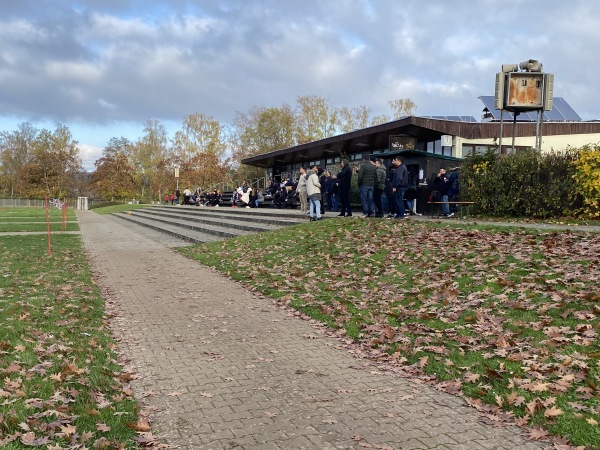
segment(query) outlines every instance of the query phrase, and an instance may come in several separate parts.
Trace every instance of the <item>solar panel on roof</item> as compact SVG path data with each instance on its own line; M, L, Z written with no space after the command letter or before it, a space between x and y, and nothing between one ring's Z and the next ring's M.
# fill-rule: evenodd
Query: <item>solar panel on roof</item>
M581 121L580 117L562 97L553 97L553 108L549 111L544 111L544 121ZM494 96L480 96L479 98L489 112L493 120L500 120L500 111L494 108ZM517 116L517 120L522 122L526 121L537 122L537 111L531 111L529 112L522 112ZM503 110L503 120L513 121L513 117L512 113Z
M565 120L572 121L581 121L581 118L566 101L561 97L554 97L553 102L553 110L556 109L565 117Z
M419 116L425 118L429 118L439 120L447 120L463 122L477 122L477 120L472 116L442 116L437 115L433 116Z

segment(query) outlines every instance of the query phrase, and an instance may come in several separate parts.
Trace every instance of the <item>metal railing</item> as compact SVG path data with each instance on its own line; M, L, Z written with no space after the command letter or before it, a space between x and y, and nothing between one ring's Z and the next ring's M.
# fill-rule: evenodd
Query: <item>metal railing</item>
M238 183L229 181L225 182L220 182L213 186L210 190L219 189L221 192L234 191L240 186L242 185L243 181ZM264 190L268 184L268 178L266 177L262 177L245 179L253 189L254 190L260 189Z
M28 199L6 198L0 198L0 207L45 207L46 203L46 199ZM77 204L77 199L67 199L67 204L68 208L76 208ZM49 202L51 207L56 207L52 202L52 198ZM64 200L60 200L61 203Z

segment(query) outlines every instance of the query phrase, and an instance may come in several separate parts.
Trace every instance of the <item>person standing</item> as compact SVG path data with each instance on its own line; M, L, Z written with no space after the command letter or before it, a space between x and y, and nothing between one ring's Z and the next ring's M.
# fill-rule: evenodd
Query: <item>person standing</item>
M408 171L408 188L404 196L408 210L408 215L417 215L415 202L417 197L417 175L415 169L411 167Z
M401 156L397 156L391 161L395 168L392 184L392 188L394 195L396 211L395 219L402 219L406 218L404 204L404 194L408 187L408 172L406 167L404 164L404 158Z
M363 218L367 217L371 217L375 214L374 191L377 178L377 169L375 165L377 158L372 156L370 159L361 164L358 174L358 183L360 194L361 204L363 212Z
M302 166L299 170L300 174L298 181L297 187L297 191L299 196L300 202L300 214L306 214L308 210L308 206L307 183L307 174L305 169Z
M386 181L387 175L385 167L381 159L377 159L375 162L376 170L376 183L374 191L374 202L376 210L375 217L383 217L384 213L382 203L382 195L385 189L386 185Z
M185 205L190 205L191 192L189 188L187 186L183 193L183 198L184 196L183 203Z
M459 200L460 192L460 182L459 178L460 174L460 167L455 167L451 169L451 172L448 178L447 187L448 185L448 197L450 202ZM450 206L450 212L449 216L453 216L457 209L457 205L455 203Z
M325 214L325 207L326 195L325 188L327 181L328 174L329 172L325 169L319 169L318 172L319 177L319 181L321 185L321 214Z
M448 181L448 177L444 168L441 168L438 173L434 182L434 186L437 191L439 191L439 195L441 199L442 205L441 204L443 217L450 217L455 214L450 214L449 208L448 197L449 185Z
M308 176L307 183L307 192L310 204L309 211L311 221L317 220L321 220L321 184L319 180L318 170L319 170L318 166L314 165L312 169L312 173Z
M351 186L352 170L350 164L348 160L344 159L342 162L342 167L341 171L337 174L339 191L340 197L341 208L339 216L351 217L352 213L350 203L350 190Z
M338 212L338 202L337 198L338 192L338 181L336 176L332 174L330 177L330 180L328 180L327 197L328 205L330 205L330 211L334 212Z
M395 167L392 163L389 170L387 174L385 192L389 211L388 218L393 218L396 214L396 208L395 195L393 191L392 185L393 177L395 171Z

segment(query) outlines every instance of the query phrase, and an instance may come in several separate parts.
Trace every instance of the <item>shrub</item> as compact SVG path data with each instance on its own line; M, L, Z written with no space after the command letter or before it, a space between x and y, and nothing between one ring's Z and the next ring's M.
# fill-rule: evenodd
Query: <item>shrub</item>
M110 206L119 205L123 204L125 202L121 201L112 201L101 200L97 201L94 201L90 202L89 207L90 211L92 209Z
M521 216L541 218L558 217L571 214L581 208L581 199L573 182L576 167L572 164L578 157L578 150L572 148L562 152L540 153L533 149L502 157L492 150L485 154L468 157L461 171L463 198L476 202L481 212L504 216Z
M593 146L588 145L581 148L578 153L578 158L573 161L574 171L572 177L575 182L577 192L581 197L581 207L575 212L585 218L600 218L600 145L597 144Z

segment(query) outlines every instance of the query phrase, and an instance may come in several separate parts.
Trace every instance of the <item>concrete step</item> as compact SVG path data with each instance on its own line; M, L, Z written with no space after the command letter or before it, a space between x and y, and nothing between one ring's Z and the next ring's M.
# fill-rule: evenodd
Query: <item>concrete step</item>
M211 233L220 235L222 230L226 229L228 233L233 233L238 231L247 232L259 232L279 229L283 225L275 225L271 223L246 221L243 217L235 216L228 217L206 214L183 214L176 212L166 212L152 208L133 210L131 215L148 219L163 223L170 224L174 223L181 227L193 230ZM225 234L223 237L232 237Z
M126 213L113 213L113 216L126 220L136 225L152 229L192 243L201 243L221 240L225 238L239 236L241 233L228 233L224 230L219 234L210 233L203 231L194 230L184 227L179 226L176 222L167 223L159 222L155 220Z
M156 206L136 211L143 211L148 214L169 215L183 217L189 217L195 220L199 218L217 218L223 220L249 222L279 226L286 226L306 222L306 217L297 210L262 209L258 208L233 208L211 207L179 206Z
M190 206L176 205L172 206L155 206L123 213L115 213L114 216L127 220L138 225L150 228L190 242L199 243L240 236L260 232L275 230L284 226L288 226L307 222L307 217L297 211L287 210L251 208L233 208Z

